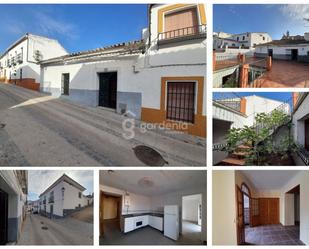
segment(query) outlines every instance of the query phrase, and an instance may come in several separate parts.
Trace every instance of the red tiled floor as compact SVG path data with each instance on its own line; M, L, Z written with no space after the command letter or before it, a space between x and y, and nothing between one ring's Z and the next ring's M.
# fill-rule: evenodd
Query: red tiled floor
M255 87L271 87L275 88L284 87L309 87L309 63L303 63L288 61L280 61L274 60L273 63L272 70L265 72L263 76L253 82Z

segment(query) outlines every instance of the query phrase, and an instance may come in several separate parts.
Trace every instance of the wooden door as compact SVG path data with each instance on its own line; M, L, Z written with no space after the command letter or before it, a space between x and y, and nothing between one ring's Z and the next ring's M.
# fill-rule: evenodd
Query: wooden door
M100 205L99 210L100 208L99 214L100 230L100 236L103 237L104 235L104 212L103 214L104 206L104 194L101 190L100 192Z
M270 198L268 202L269 214L269 224L279 224L279 198Z
M260 198L259 200L260 216L260 220L259 218L260 224L261 225L265 225L269 224L268 217L268 199L264 198Z
M308 118L305 122L305 133L304 131L305 137L305 147L308 151L309 149L309 120Z
M8 194L0 189L0 245L4 245L7 243L8 233Z
M237 227L237 241L238 245L242 245L245 244L245 233L244 214L244 202L243 193L240 188L236 185L236 203L237 219L236 223Z
M259 199L260 215L260 224L263 225L279 224L279 198L261 198Z

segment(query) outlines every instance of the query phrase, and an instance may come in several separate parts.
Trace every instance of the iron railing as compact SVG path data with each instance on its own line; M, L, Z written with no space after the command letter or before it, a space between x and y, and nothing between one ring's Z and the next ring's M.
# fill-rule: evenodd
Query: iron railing
M236 111L240 112L241 106L240 102L241 100L241 96L239 96L236 94L231 92L229 93L222 92L218 93L214 93L213 96L213 101L217 103L221 104Z
M306 166L309 166L309 152L303 148L299 148L297 151L298 156L301 158Z
M198 26L194 26L182 28L164 32L158 33L158 42L172 40L180 38L194 38L205 37L206 39L206 25L196 25Z

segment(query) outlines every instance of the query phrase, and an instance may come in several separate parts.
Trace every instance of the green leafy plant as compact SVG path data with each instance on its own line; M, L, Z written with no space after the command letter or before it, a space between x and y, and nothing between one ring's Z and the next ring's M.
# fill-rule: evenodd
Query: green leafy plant
M273 139L273 134L280 126L285 125L290 130L292 124L290 122L290 116L280 110L273 110L270 114L260 113L256 115L255 120L256 125L252 127L246 126L239 128L234 128L230 129L226 137L227 145L225 149L228 153L234 153L240 145L247 145L249 149L246 151L245 159L247 165L269 165L271 160L272 156L276 156L284 160L288 158L291 153L297 149L290 134L285 136L275 145Z

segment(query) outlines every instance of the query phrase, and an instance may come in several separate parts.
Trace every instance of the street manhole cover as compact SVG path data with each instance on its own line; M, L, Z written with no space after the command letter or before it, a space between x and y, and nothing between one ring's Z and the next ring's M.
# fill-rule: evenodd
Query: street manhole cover
M40 228L43 230L48 230L48 227L44 226Z
M0 123L0 129L3 129L6 125L7 124Z
M164 166L162 165L168 164L168 162L164 160L160 153L150 147L142 145L139 145L134 148L133 149L137 158L144 163L149 166Z

